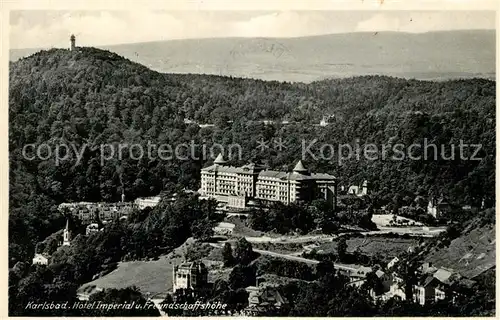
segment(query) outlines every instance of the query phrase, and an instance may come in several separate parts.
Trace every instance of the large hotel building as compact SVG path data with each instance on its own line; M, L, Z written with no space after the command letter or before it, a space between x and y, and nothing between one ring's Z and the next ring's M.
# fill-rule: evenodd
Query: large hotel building
M262 166L252 163L239 167L228 166L220 154L215 160L214 164L201 170L201 195L214 198L221 202L227 203L228 207L239 208L246 208L252 200L260 200L264 202L277 201L287 204L299 201L309 201L319 198L323 198L335 206L336 200L336 178L332 175L321 173L310 173L299 160L292 172L286 172L267 170Z

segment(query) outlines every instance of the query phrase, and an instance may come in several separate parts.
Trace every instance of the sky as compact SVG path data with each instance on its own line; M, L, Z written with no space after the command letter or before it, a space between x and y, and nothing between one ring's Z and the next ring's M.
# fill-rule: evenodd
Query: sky
M228 37L294 37L338 33L361 32L392 31L419 33L433 31L467 29L495 29L495 11L322 11L202 11L198 10L182 11L139 10L129 11L86 11L18 10L10 12L10 49L31 48L67 47L70 35L75 34L77 38L77 45L87 46L92 45L107 45L178 39Z

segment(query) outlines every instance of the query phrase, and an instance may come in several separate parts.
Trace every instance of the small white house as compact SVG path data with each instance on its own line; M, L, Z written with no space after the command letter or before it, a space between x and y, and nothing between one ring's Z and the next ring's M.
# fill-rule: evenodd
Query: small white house
M218 225L213 228L214 232L219 235L223 235L228 236L232 234L235 227L235 225L231 223L224 222L220 222Z
M364 196L368 194L368 181L366 180L364 180L362 185L361 186L353 185L350 186L347 193L350 194L360 197Z
M32 258L32 263L33 265L37 264L44 265L48 265L48 257L42 254L36 253L33 259Z
M99 232L104 230L104 228L99 228L99 225L96 223L90 223L86 228L86 235L89 235L94 233Z
M388 270L389 269L391 268L400 261L398 257L394 257L387 265Z

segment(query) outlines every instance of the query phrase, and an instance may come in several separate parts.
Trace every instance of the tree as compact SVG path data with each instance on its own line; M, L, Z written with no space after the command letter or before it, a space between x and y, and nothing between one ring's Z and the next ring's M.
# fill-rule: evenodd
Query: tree
M238 265L234 267L229 276L229 284L232 289L245 288L249 286L254 286L256 283L256 276L254 268L250 266L246 265L246 266L242 265Z
M376 295L381 295L383 292L384 288L381 279L377 276L375 272L374 271L369 273L366 276L365 282L363 283L363 287L367 290L373 290Z
M195 221L191 227L191 231L193 235L193 237L202 241L206 241L210 239L214 235L214 231L213 229L214 223L205 219L202 219Z
M339 257L340 262L341 261L345 259L347 255L347 249L348 247L347 242L345 237L341 237L338 242L337 245L337 253Z
M335 273L335 269L334 264L332 261L328 260L321 260L316 266L316 276L319 280L320 279L328 275L334 275Z
M446 229L446 234L450 241L460 236L461 233L457 226L458 225L451 224L453 225L449 225Z
M235 262L240 264L245 265L249 264L253 259L254 258L254 254L252 246L245 238L240 238L242 239L239 239L236 245L235 252Z
M106 289L100 292L92 294L89 298L89 302L98 301L102 303L117 304L123 304L125 303L129 305L133 302L135 306L130 308L127 307L115 309L96 309L86 310L85 315L90 316L117 316L122 317L139 316L159 316L160 314L158 310L153 306L151 301L147 301L136 287L129 287L122 289ZM143 306L140 308L136 306Z
M230 244L226 242L224 245L222 252L223 258L224 266L229 267L227 266L232 266L234 262L233 252L232 248Z

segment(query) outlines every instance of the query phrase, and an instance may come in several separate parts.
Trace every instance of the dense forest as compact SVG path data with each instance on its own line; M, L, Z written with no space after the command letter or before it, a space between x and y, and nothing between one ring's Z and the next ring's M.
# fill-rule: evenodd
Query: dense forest
M9 95L10 206L9 227L10 264L32 257L34 244L62 227L64 223L54 206L62 201L117 201L123 191L129 200L142 196L156 195L170 183L195 190L199 188L199 170L212 159L185 160L133 159L126 152L121 162L114 158L102 163L99 145L110 143L145 144L149 143L174 145L193 142L206 145L238 143L242 148L242 157L231 161L240 165L251 159L265 162L270 168L291 169L299 157L302 141L317 141L312 150L324 143L335 144L347 143L363 145L369 143L395 145L427 142L447 146L446 155L462 141L468 144L481 144L477 160L463 160L456 156L454 160L434 159L433 150L427 160L383 160L351 159L343 161L304 159L310 170L337 175L341 184L358 183L365 179L369 180L372 195L377 205L392 204L402 207L416 196L445 196L451 203L480 205L483 199L486 207L494 206L495 116L495 82L479 79L432 82L373 76L326 80L309 84L270 82L248 79L202 75L160 74L108 51L92 48L80 48L73 52L61 49L43 51L10 64ZM83 151L79 162L73 158L57 163L54 157L27 159L23 155L23 148L28 144L56 146L64 144ZM269 140L286 138L287 146L279 152L272 148L261 150L257 149L259 139ZM184 119L216 125L201 128L195 123L185 124ZM324 127L315 125L325 116L329 116L330 124ZM252 120L275 120L273 124L263 124ZM420 156L424 151L420 148L416 151ZM201 155L201 148L194 150Z

